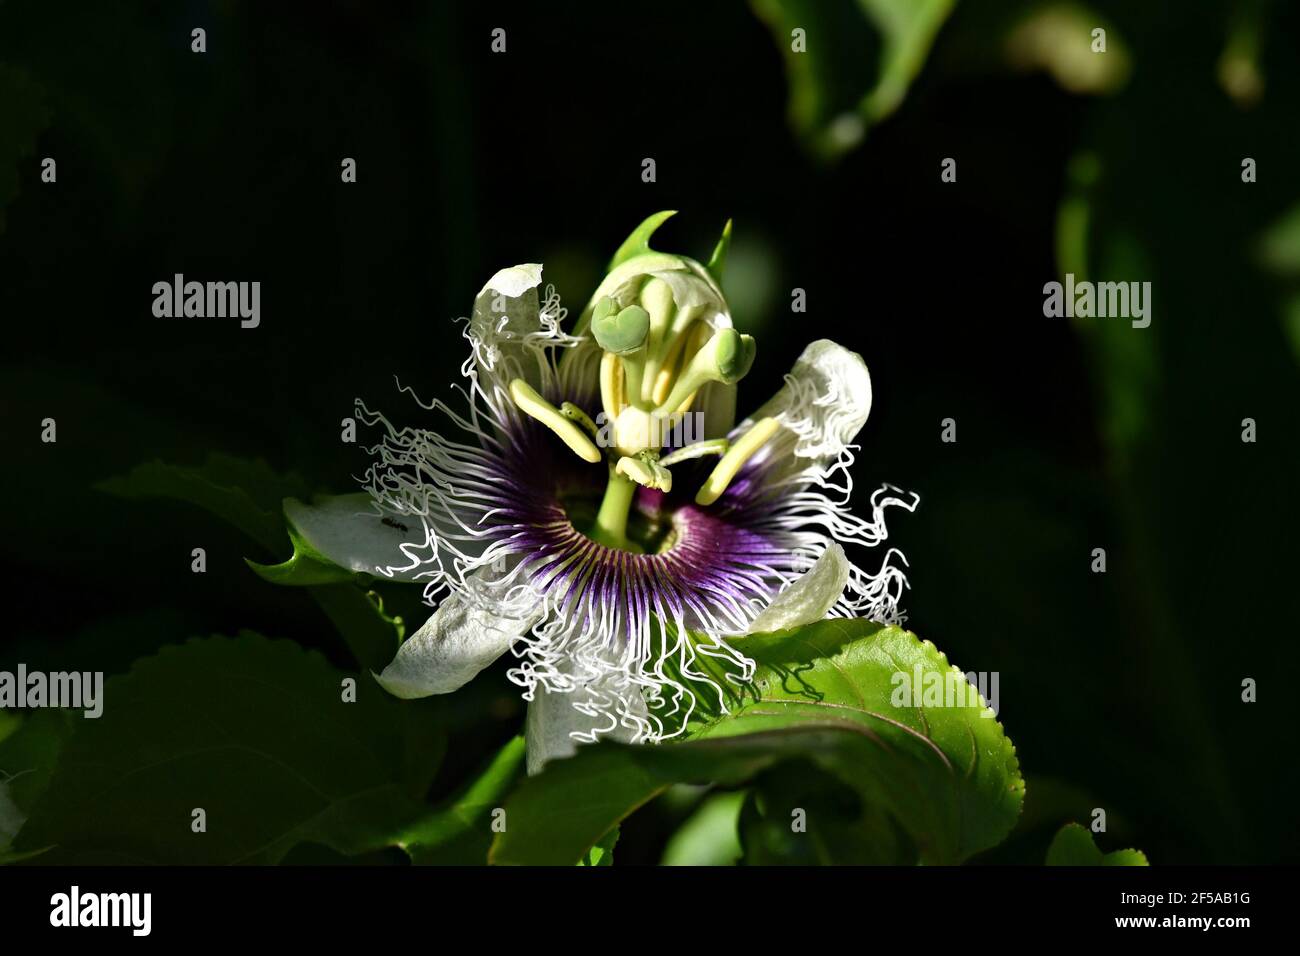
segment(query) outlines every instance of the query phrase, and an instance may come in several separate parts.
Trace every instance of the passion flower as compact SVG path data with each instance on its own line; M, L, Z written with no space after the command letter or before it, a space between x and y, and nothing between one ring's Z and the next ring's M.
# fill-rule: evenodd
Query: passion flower
M681 733L701 691L725 697L714 673L743 682L753 673L742 635L801 625L830 615L898 622L905 577L891 548L875 570L863 570L845 551L874 548L886 539L885 511L892 506L914 509L916 500L887 485L871 496L869 518L849 510L853 441L869 415L872 395L868 369L860 356L824 338L808 345L773 398L736 423L736 387L754 361L756 342L735 328L718 280L729 243L730 223L708 264L649 249L650 236L671 212L645 221L622 246L571 333L561 328L567 315L536 263L497 271L480 291L463 333L470 346L459 409L438 400L422 403L438 427L399 427L358 400L358 418L381 432L365 480L368 508L353 496L285 508L298 536L341 566L423 584L435 611L377 678L392 694L409 698L454 691L507 651L518 661L507 673L528 701L529 769L603 735L632 742L657 741Z

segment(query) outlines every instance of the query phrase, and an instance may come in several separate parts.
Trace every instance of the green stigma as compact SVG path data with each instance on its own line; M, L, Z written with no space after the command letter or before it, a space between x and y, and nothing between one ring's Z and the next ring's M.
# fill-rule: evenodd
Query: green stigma
M617 306L613 299L607 297L600 302L593 314L591 326L592 332L602 350L622 355L635 351L645 344L650 328L650 318L645 309L634 304L616 312Z

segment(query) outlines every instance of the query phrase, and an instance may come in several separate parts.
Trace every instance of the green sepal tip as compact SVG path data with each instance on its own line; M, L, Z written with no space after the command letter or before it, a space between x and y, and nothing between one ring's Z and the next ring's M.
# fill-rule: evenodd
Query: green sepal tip
M727 254L729 250L732 232L733 221L729 218L724 226L723 230L706 266L707 270L717 283L721 284Z
M668 219L676 214L676 210L666 210L651 215L636 227L615 253L606 271L612 271L620 265L637 256L651 252L649 241L656 230Z

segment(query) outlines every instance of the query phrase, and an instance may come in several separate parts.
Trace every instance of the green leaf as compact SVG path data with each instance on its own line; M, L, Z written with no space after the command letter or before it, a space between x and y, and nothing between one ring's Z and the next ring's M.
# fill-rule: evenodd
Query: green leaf
M1217 239L1209 246L1171 220L1186 197L1176 184L1163 182L1158 171L1185 160L1186 152L1151 128L1136 138L1118 132L1125 116L1164 110L1166 99L1139 82L1114 99L1097 101L1087 137L1069 171L1069 188L1058 217L1058 279L1073 272L1075 282L1149 282L1144 328L1125 318L1074 317L1092 383L1087 392L1095 406L1106 519L1114 529L1107 550L1112 568L1141 569L1141 586L1109 585L1096 592L1122 610L1113 628L1074 633L1067 654L1129 660L1134 673L1161 673L1147 692L1122 692L1094 722L1098 741L1116 741L1068 772L1102 791L1123 787L1133 804L1162 807L1163 822L1186 858L1281 860L1296 856L1295 833L1283 840L1266 821L1290 812L1287 773L1271 759L1271 741L1257 732L1258 710L1238 706L1205 707L1204 700L1230 701L1259 652L1253 643L1227 641L1203 624L1199 606L1206 593L1231 594L1235 605L1259 611L1243 626L1258 634L1274 634L1300 611L1276 528L1297 525L1296 499L1276 483L1296 471L1295 442L1242 442L1243 419L1262 409L1286 409L1284 419L1294 432L1297 372L1277 318L1277 288L1262 279L1255 254L1260 230L1295 197L1288 186L1245 216L1233 191L1207 196L1200 215ZM1253 137L1260 155L1284 153L1295 163L1295 144L1262 109L1245 124L1225 96L1215 110L1201 102L1185 104L1176 122ZM1251 560L1207 563L1184 516L1205 502L1221 503L1217 524L1223 554L1249 555ZM1189 318L1229 311L1244 317L1232 336ZM1187 173L1198 178L1217 174L1219 158L1199 155ZM1285 228L1273 233L1272 268L1286 269ZM1183 430L1186 422L1215 422L1210 446ZM1223 474L1254 493L1222 499ZM1178 276L1216 275L1211 295L1202 283L1178 281ZM1128 745L1136 733L1145 745ZM1224 257L1227 247L1244 254Z
M525 752L524 738L518 736L511 739L495 756L483 772L462 791L444 805L423 815L403 831L396 841L416 865L485 864L492 839L492 812L503 806L506 794L521 774Z
M357 572L337 565L307 541L297 529L290 525L287 530L293 549L293 555L282 563L271 565L262 564L246 558L245 562L255 573L270 583L279 585L308 586L355 582L358 577Z
M40 847L21 853L10 851L11 844L47 787L60 752L71 734L75 718L70 711L56 709L45 709L21 715L0 711L0 863L7 863L42 854L46 848Z
M856 146L870 127L896 111L924 64L938 32L955 6L955 0L826 0L750 0L755 14L767 24L786 60L790 121L812 151L824 157L834 157ZM801 30L804 50L797 50L795 30Z
M124 476L115 476L99 482L96 487L110 494L136 500L159 498L179 500L197 505L237 528L271 552L280 551L286 538L281 512L283 498L305 493L305 487L298 476L278 474L261 460L250 461L213 453L200 467L172 465L157 461L140 465Z
M105 687L102 717L79 720L44 793L12 846L18 853L52 845L42 863L275 863L298 843L313 842L348 855L389 847L419 813L423 773L412 779L408 719L428 712L394 701L368 678L341 671L295 644L243 632L236 638L195 639L139 661L127 675L110 678ZM206 814L206 833L191 829L196 808ZM356 701L345 701L343 681L356 679Z
M1132 848L1119 850L1104 854L1096 847L1091 832L1086 828L1076 823L1070 823L1063 827L1057 834L1048 850L1046 864L1050 866L1148 866L1149 862L1143 852Z
M917 863L918 853L915 843L888 812L864 801L852 787L809 761L795 760L763 773L754 780L737 824L745 865L904 865Z
M742 852L737 828L742 806L746 800L747 792L741 791L713 793L706 797L692 815L685 820L666 844L661 861L662 866L732 866L740 859Z
M387 615L376 592L367 592L352 584L334 584L308 587L308 591L345 640L359 665L372 672L380 672L393 658L405 632L405 624L401 617Z
M908 838L895 844L927 863L956 863L1001 841L1013 827L1023 799L1023 782L1011 742L973 692L963 706L894 706L895 675L920 672L924 681L960 675L938 650L908 632L863 621L830 620L797 630L746 637L736 643L759 664L752 685L731 694L726 712L702 707L688 742L636 747L603 743L579 749L574 758L552 762L542 773L524 782L506 805L511 827L495 839L491 858L496 863L573 863L624 818L674 783L711 783L735 787L789 760L805 761L854 791L875 831L883 818Z
M613 865L613 852L620 835L620 829L615 827L599 840L587 853L578 865L590 867L607 867Z
M255 572L271 578L294 579L293 583L308 585L308 591L337 628L361 666L374 671L382 670L394 656L405 628L400 618L387 617L374 599L353 582L367 580L351 572L341 570L304 537L301 544L287 531L282 511L285 500L307 495L304 482L297 475L280 475L262 461L250 461L223 455L211 455L202 466L190 467L155 462L138 466L126 475L99 481L98 489L122 497L139 500L161 498L184 501L200 507L242 531L270 553L281 552L287 536L295 548L294 556L280 566L264 566L248 562ZM350 496L338 496L327 500L344 503Z
M955 7L956 0L858 0L858 5L881 34L883 48L877 83L864 96L860 104L860 112L871 124L891 115L902 102L908 89L922 68L939 30Z
M47 786L59 753L67 739L71 736L75 721L74 712L58 709L42 709L19 716L0 711L10 725L0 743L0 785L12 808L24 814L29 813L36 804ZM18 827L8 828L6 819L0 818L0 844L15 834Z

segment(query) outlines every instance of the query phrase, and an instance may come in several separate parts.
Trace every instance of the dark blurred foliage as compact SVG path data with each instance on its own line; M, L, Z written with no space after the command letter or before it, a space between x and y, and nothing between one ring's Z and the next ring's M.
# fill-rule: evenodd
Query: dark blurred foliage
M773 33L745 4L664 1L656 4L5 3L0 8L0 308L6 331L2 389L6 506L0 538L10 609L0 664L125 671L137 657L188 636L251 629L320 649L338 666L354 666L327 620L303 593L261 583L240 558L275 558L186 504L111 499L91 484L151 459L197 464L211 451L261 459L323 491L347 490L366 458L337 437L357 395L399 420L421 420L393 377L425 396L446 394L465 356L455 318L497 267L537 260L576 312L626 231L656 209L681 209L656 245L705 257L728 216L737 236L728 283L740 326L759 333L759 360L742 390L742 411L768 395L808 339L829 335L867 357L876 398L854 474L862 497L883 480L920 493L922 506L890 527L911 562L910 625L965 669L1001 672L1001 714L1030 782L1022 833L988 859L1037 863L1057 825L1107 807L1112 838L1143 847L1155 863L1295 861L1293 719L1283 700L1296 625L1297 349L1284 324L1297 250L1283 242L1281 275L1258 257L1260 237L1297 203L1300 9L1287 5L1097 3L1132 74L1103 96L1068 92L1048 74L1007 68L1007 35L1042 4L959 4L903 104L838 159L814 158L787 122L787 75ZM454 733L433 792L448 793L521 725L522 705L500 667L440 706ZM1043 318L1042 287L1061 270L1154 283L1150 329ZM174 275L262 282L262 325L153 319L151 285ZM618 863L655 862L682 807L666 800L625 824ZM1226 93L1216 64L1234 36L1264 84L1256 99ZM874 35L847 0L827 0L823 14L856 26L814 35L810 48ZM421 619L415 594L388 595L410 623ZM42 156L58 158L58 185L39 184ZM791 288L807 290L809 315L789 314ZM208 54L189 52L191 27L208 29ZM58 444L38 442L43 417L58 419ZM358 184L339 183L342 157L358 160ZM194 546L208 549L207 576L189 572ZM1242 678L1259 681L1259 704L1240 703ZM1240 182L1241 157L1258 160L1259 183ZM492 55L489 31L507 28L508 53ZM1090 573L1092 548L1107 548L1108 573ZM940 443L940 420L956 418L958 443ZM939 162L958 159L958 182L940 183ZM1258 443L1239 441L1244 416L1258 420ZM642 158L656 159L657 183L641 182Z

